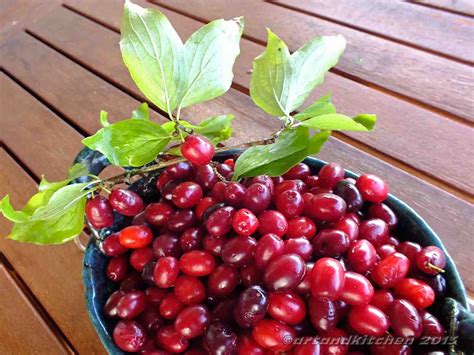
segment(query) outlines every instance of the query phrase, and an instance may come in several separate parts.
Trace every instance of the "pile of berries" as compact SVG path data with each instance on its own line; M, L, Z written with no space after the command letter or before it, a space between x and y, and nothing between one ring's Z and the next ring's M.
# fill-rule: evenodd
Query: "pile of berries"
M354 334L382 337L419 338L423 336L440 337L445 335L444 328L435 316L426 311L445 291L445 280L441 274L446 263L444 252L435 246L423 247L411 241L400 242L396 236L397 216L383 201L388 197L388 186L381 178L370 174L361 175L357 180L345 178L343 168L337 163L326 164L315 176L306 164L299 163L282 176L270 177L263 175L231 183L234 162L231 158L220 164L210 161L214 151L198 136L190 136L183 147L183 154L189 161L170 166L158 177L156 185L160 199L147 205L137 193L119 188L113 190L107 199L99 195L88 201L86 212L90 223L97 228L112 226L115 212L134 218L132 224L105 239L102 251L110 257L106 269L106 277L117 284L119 288L111 294L104 307L105 316L118 320L112 334L116 345L124 351L145 354L273 354L282 353L300 355L335 354L411 354L410 345L388 343L361 347L339 342L303 341L315 336L342 339Z

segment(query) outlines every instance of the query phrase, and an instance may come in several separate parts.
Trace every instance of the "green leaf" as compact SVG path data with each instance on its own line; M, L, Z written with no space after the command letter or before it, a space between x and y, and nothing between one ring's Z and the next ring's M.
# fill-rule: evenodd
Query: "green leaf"
M275 169L272 168L278 161L286 158L298 152L306 150L309 144L309 129L300 126L296 128L287 130L282 133L274 143L268 145L256 146L247 149L237 160L235 164L234 175L234 181L241 177L254 176L264 173L273 176L278 175L282 168L279 166Z
M132 117L130 118L136 119L140 119L149 120L150 118L149 111L149 107L147 103L145 103L147 102L143 103L136 109L132 112Z
M161 152L170 141L171 137L161 126L151 121L140 119L130 119L121 121L99 130L95 135L83 139L83 144L92 149L100 152L106 156L112 164L122 166L129 166L138 167L153 161L157 155Z
M54 192L70 183L73 180L79 177L86 176L90 174L86 167L79 163L77 163L69 169L68 174L68 178L64 180L57 182L48 182L43 175L39 185L38 191L44 191L49 190Z
M100 113L100 121L102 126L105 127L109 126L111 124L108 121L108 112L101 110Z
M6 218L13 222L23 222L27 220L28 220L29 216L28 214L22 211L16 211L11 204L9 199L9 195L6 195L0 202L0 211L4 216Z
M44 245L47 244L60 244L68 241L80 234L83 228L86 197L84 196L73 205L55 217L47 220L29 221L15 224L8 238L22 242L27 242Z
M181 83L185 81L184 75L183 60L184 47L180 38L168 20L158 9L145 9L126 0L121 23L121 38L120 45L123 61L129 70L133 80L142 93L152 102L164 111L171 113L177 105L181 97L179 90Z
M228 21L221 19L210 22L199 29L189 37L185 44L185 64L184 68L186 75L186 79L180 105L179 106L184 108L195 104L209 100L221 95L227 91L232 83L233 75L232 68L236 58L240 52L239 43L243 30L244 25L243 18L239 17Z
M357 120L347 116L340 114L327 114L314 117L301 122L301 125L307 127L311 129L322 130L336 130L359 131L368 131L372 130L375 124L376 119L376 115L365 115L357 116Z
M230 138L232 133L231 123L235 116L231 114L222 115L211 117L201 122L194 129L196 133L203 135L210 139L214 144L224 141Z
M326 72L336 64L345 47L345 39L341 36L323 36L314 39L290 55L288 48L284 42L275 34L267 28L268 38L266 50L254 60L250 88L250 94L255 104L270 114L278 117L287 116L304 102L314 88L322 82Z
M320 98L313 103L302 111L296 114L294 117L301 121L307 120L306 119L321 115L328 114L336 113L336 108L331 102L331 95L327 95Z

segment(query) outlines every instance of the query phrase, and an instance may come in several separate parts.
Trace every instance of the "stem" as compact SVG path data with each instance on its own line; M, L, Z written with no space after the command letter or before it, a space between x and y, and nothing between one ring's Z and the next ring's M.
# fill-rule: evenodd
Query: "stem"
M444 273L445 271L445 270L439 267L432 264L433 263L428 262L427 265L430 268L440 273Z

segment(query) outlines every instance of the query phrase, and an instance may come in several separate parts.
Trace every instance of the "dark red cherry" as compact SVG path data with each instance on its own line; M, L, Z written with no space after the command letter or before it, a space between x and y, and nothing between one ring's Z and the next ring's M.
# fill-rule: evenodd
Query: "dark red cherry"
M112 208L108 200L104 197L100 196L96 196L96 197L89 199L86 204L85 211L87 218L93 227L99 229L109 227L113 225L114 221L114 217Z
M419 251L416 255L415 260L417 266L419 270L427 274L434 275L444 271L446 264L446 257L444 252L439 248L435 246L428 246Z
M293 342L296 336L294 329L278 321L270 319L261 319L253 328L252 334L255 341L261 346L266 349L277 352L283 352L293 348Z
M208 252L200 250L193 250L183 254L179 261L179 267L182 272L187 275L199 277L208 275L214 270L216 266L216 262L212 254Z
M362 222L359 226L359 239L365 239L369 241L376 247L386 243L389 237L389 230L388 226L386 222L380 219L370 219Z
M288 227L288 223L284 215L277 211L273 210L267 210L263 212L258 216L259 221L259 225L258 232L262 235L266 234L271 233L275 234L280 237L283 237L287 231Z
M117 314L120 318L125 319L132 319L136 317L146 308L147 304L147 297L143 291L136 290L132 290L124 295L119 301L117 305Z
M182 253L178 237L172 234L163 234L154 239L152 246L155 258L159 258L165 256L172 256L178 258Z
M423 329L422 324L422 320L416 308L408 301L404 299L397 299L390 306L387 314L389 317L391 325L391 328L395 335L402 337L409 338L419 338L422 334Z
M155 333L163 324L163 319L159 312L159 308L154 305L148 305L146 309L141 313L137 319L150 333Z
M144 203L141 197L136 193L130 190L118 188L111 191L109 198L109 202L113 209L125 216L134 216L138 214L144 210Z
M154 259L153 251L151 247L148 247L150 246L142 248L133 250L131 254L130 253L130 258L129 260L132 267L136 270L140 272L141 272L146 264Z
M396 253L397 251L395 247L395 246L389 244L385 244L380 246L377 248L377 253L380 258L380 259L384 259L390 255Z
M174 189L172 193L172 201L177 207L182 208L189 208L194 206L200 201L203 196L203 191L200 185L194 182L183 182Z
M181 311L177 318L176 318L174 326L176 331L185 338L188 339L197 337L203 334L210 323L211 315L209 311L205 306L201 305L193 305L187 307Z
M284 241L284 249L283 254L296 254L300 256L304 261L308 261L311 257L313 253L313 247L310 241L303 237L298 238L292 238Z
M430 306L434 303L435 297L434 291L429 285L422 281L415 279L410 278L406 278L401 280L395 285L394 289L394 293L397 298L402 298L407 300L413 304L417 309L422 309L426 308Z
M261 287L257 285L249 287L242 292L239 297L236 306L234 313L234 318L241 327L252 327L259 321L265 317L268 307L268 296L265 290Z
M387 313L390 306L393 302L395 298L392 292L387 290L376 290L370 302L373 306L377 307L385 313Z
M267 175L258 175L260 176L253 177L251 181L251 184L260 183L264 185L269 189L271 195L272 194L274 193L274 189L275 187L272 178Z
M220 257L222 249L227 240L225 237L215 237L211 235L208 235L204 237L203 244L203 249L208 252L212 254L214 256L218 256Z
M208 289L210 294L215 296L222 297L228 296L232 293L239 283L240 279L238 270L234 267L229 265L223 264L214 269L209 276L208 281Z
M344 283L344 270L341 263L337 260L332 258L322 258L317 261L312 269L310 277L311 285L311 293L316 298L325 298L334 301L340 298Z
M379 286L386 289L393 287L398 282L406 277L408 273L410 263L407 257L400 253L394 253L382 260L372 269L371 276L372 280Z
M363 204L363 200L361 195L359 191L355 185L347 181L341 180L336 185L334 188L333 193L339 196L346 202L347 206L347 212L356 212L361 209Z
M159 328L156 334L156 341L160 348L172 353L181 353L185 351L189 346L189 341L178 332L173 325L166 325L166 326Z
M219 163L216 167L217 172L226 180L231 180L233 173L233 169L230 165L223 163L220 164Z
M259 239L255 251L255 263L258 268L264 269L269 262L274 258L279 256L283 254L284 250L284 242L277 235L273 234L266 234Z
M345 253L349 247L349 239L346 233L339 230L333 229L324 229L319 232L312 240L312 242L314 249L316 255L321 256L334 257L339 256Z
M298 191L301 195L308 191L307 190L307 186L306 185L303 181L298 179L293 179L295 180L286 180L276 185L275 190L275 196L279 195L285 191L290 190Z
M117 305L120 300L125 294L125 292L121 290L118 290L114 292L108 297L103 309L106 316L111 318L114 317L118 316Z
M119 233L114 233L106 238L103 243L103 250L105 255L110 256L118 256L123 254L127 252L128 248L125 247L120 244L119 237Z
M306 315L306 306L304 300L296 292L291 291L289 292L272 292L269 294L268 307L268 313L273 319L278 320L290 325L295 325L301 323L304 319Z
M347 304L353 306L359 306L367 304L370 302L374 294L374 289L372 285L368 279L362 275L354 272L346 272L344 284L340 295L340 299Z
M321 168L318 174L319 180L319 186L333 188L340 180L344 179L344 170L340 164L334 163L330 163Z
M212 188L211 193L211 197L215 200L219 202L223 202L224 200L224 192L227 185L227 182L222 181L218 181Z
M196 216L199 220L202 220L202 218L205 213L209 209L213 206L219 203L212 197L206 197L202 199L201 199L196 206L195 212Z
M232 221L235 211L233 207L228 206L219 209L210 215L205 222L205 226L209 234L216 237L220 237L226 235L232 228Z
M346 204L344 200L340 197L336 195L329 193L320 193L322 194L314 195L309 201L309 205L305 209L305 211L308 211L310 217L314 218L319 221L333 222L338 220L345 214L346 210Z
M304 207L304 203L301 195L298 191L292 190L287 190L276 196L276 206L279 212L281 212L285 217L290 219L298 216L303 213Z
M200 303L205 299L205 287L199 279L195 277L186 275L181 275L183 276L179 276L175 283L174 292L180 301L185 304L188 305Z
M380 203L384 201L388 197L389 189L388 184L383 180L376 175L368 174L363 174L358 178L356 182L356 186L360 192L364 200L374 203Z
M262 284L263 277L262 272L263 271L259 269L254 265L256 264L251 264L246 266L245 266L240 269L240 277L242 282L244 286L249 287L255 285Z
M169 204L165 202L160 202L158 203L152 203L147 206L145 210L145 220L149 223L154 226L162 226L166 224L169 218L173 215L175 211L173 207Z
M265 351L261 346L256 343L251 334L252 333L241 333L240 335L239 333L238 344L238 355L245 355L249 354L254 355L265 355Z
M188 161L197 166L209 164L214 154L214 147L210 141L205 137L201 135L190 135L186 137L184 142L181 147L181 153Z
M196 217L192 209L182 209L175 212L169 219L166 225L169 231L176 233L181 233L190 228L194 226L196 222Z
M164 297L159 305L159 311L161 316L166 319L175 319L181 311L181 310L185 308L185 304L177 297L175 293L171 292Z
M385 313L384 313L379 309L371 305L364 305L362 306L352 307L349 312L348 317L348 322L352 329L353 329L362 335L375 336L381 336L385 334L389 327L389 320Z
M174 285L179 274L179 268L178 261L175 257L169 256L165 256L159 258L156 263L154 270L154 281L157 286L161 288L170 288Z
M304 261L299 255L293 254L288 254L286 255L282 255L271 260L264 272L264 282L267 288L272 291L288 291L296 287L302 280L306 271L306 266Z
M128 320L118 321L113 331L113 338L116 345L121 349L127 352L137 352L143 349L148 341L148 337L146 331L142 325L135 321Z
M423 248L417 243L408 241L407 241L400 243L397 247L397 251L402 254L406 256L409 259L410 263L410 273L411 273L417 270L416 257L417 253Z
M211 165L201 165L203 166L198 166L196 167L194 176L195 180L203 189L208 190L212 189L217 182L218 182L218 178L217 175Z
M307 217L301 216L288 220L288 229L286 235L287 238L295 238L304 237L310 240L315 234L317 229L315 223Z
M419 313L422 319L422 325L423 331L422 335L425 337L441 337L445 335L445 330L442 324L441 323L436 317L429 313L424 310L420 310Z
M251 237L238 236L228 240L224 245L221 252L221 257L224 262L225 263L235 267L241 267L250 264L253 260L254 255L257 243L255 239Z
M270 204L271 200L271 193L269 188L265 185L261 183L255 183L250 185L247 189L245 193L243 202L243 206L254 213L254 214L258 214L262 212L268 208Z
M351 242L359 238L359 225L354 219L347 215L346 215L338 221L334 223L333 222L332 228L344 232L348 237L350 242Z
M243 185L237 182L229 182L226 186L224 190L224 200L227 204L236 208L242 207L244 199L246 190L246 189Z
M238 234L244 236L249 236L256 232L259 226L259 219L249 210L244 208L239 210L235 213L233 217L232 224L234 231Z
M204 234L203 230L200 228L189 228L182 234L179 240L179 243L182 251L188 251L198 249L202 249Z
M193 168L189 162L180 162L166 168L165 170L166 172L172 179L177 180L185 180L190 179L193 175Z
M339 320L336 304L335 302L325 299L319 299L312 297L310 297L308 304L309 317L313 326L320 332L329 331L335 329Z
M390 207L383 203L379 203L375 204L372 204L368 209L368 217L371 218L376 218L384 220L387 224L390 230L392 230L397 226L398 220L397 216L396 215Z
M213 321L209 326L205 333L203 337L203 342L204 346L209 354L235 354L237 350L237 336L232 328L225 324L219 321Z
M284 174L283 173L283 178L287 180L293 180L295 179L304 180L311 175L311 171L308 165L304 163L298 163L289 170Z
M109 260L106 267L106 277L112 281L117 282L122 281L126 277L128 270L129 266L128 259L126 255L120 255Z

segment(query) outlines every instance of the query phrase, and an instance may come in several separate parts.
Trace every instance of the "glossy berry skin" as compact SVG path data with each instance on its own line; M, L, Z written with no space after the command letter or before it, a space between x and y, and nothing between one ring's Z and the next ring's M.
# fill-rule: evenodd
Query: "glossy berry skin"
M251 334L247 333L243 333L239 335L238 342L238 351L237 355L265 355L265 351L261 346L256 343Z
M146 331L142 325L135 321L125 320L118 322L115 327L113 331L113 338L116 345L121 349L127 352L137 352L143 349L148 341L148 337Z
M346 215L338 221L332 224L332 228L344 232L348 237L350 242L354 241L354 240L358 239L359 235L359 225L354 219L347 215Z
M371 218L376 218L384 220L387 224L389 228L390 231L394 229L397 225L398 223L398 219L396 215L390 207L383 203L379 203L377 204L372 204L368 209L368 217Z
M181 255L181 251L179 239L175 235L171 234L163 234L154 239L152 246L155 258L159 258L165 256L172 256L177 258Z
M302 181L298 179L293 179L295 180L285 180L275 186L275 196L279 195L285 191L289 190L293 190L297 191L301 194L303 194L307 192L307 188L306 184Z
M185 180L190 179L193 175L193 168L189 162L180 162L166 168L165 170L167 174L172 178L170 179L179 180Z
M310 293L311 279L311 272L314 266L314 262L307 262L306 265L306 271L305 276L304 276L302 281L299 283L295 289L299 294L305 295Z
M270 261L264 272L263 280L268 290L273 291L278 291L280 292L292 290L302 281L306 271L306 266L304 261L299 255L293 254L285 254L287 255L282 255Z
M288 228L288 223L286 219L283 214L277 211L273 210L267 210L263 212L258 216L259 221L259 225L258 232L263 235L270 233L276 234L280 237L284 236Z
M268 350L279 352L286 351L293 347L293 341L296 336L295 331L290 327L278 321L270 319L262 319L253 327L252 335L257 344Z
M340 295L340 299L347 304L353 306L360 306L368 304L371 300L374 294L374 289L372 285L368 279L362 275L354 272L346 272L344 284Z
M416 254L415 259L416 264L419 270L427 274L434 275L438 274L441 271L438 269L444 269L446 265L446 257L444 252L439 248L435 246L429 246L424 248ZM433 265L434 267L430 266Z
M363 200L361 195L359 191L355 186L356 185L344 180L340 180L334 188L333 193L339 196L346 202L347 208L347 212L356 212L361 209L363 204Z
M392 288L398 282L406 277L408 273L410 264L409 260L403 254L399 253L394 253L379 262L373 269L371 275L372 280L379 286L385 289Z
M180 301L185 304L188 305L200 303L205 299L205 287L201 281L198 278L186 275L178 277L175 284L174 292Z
M107 317L113 318L118 316L117 305L120 300L125 294L125 292L121 290L118 290L114 292L108 297L103 309L104 313Z
M256 232L259 226L259 219L249 210L244 208L239 210L234 214L232 222L232 227L236 233L242 236L249 236Z
M130 253L130 258L129 260L132 267L136 270L140 272L141 272L146 264L154 259L153 251L151 247L148 247L150 246L142 248L133 250L131 254Z
M229 183L228 183L224 190L224 201L229 205L236 208L242 207L245 195L246 188L241 184L237 182L231 182Z
M179 244L182 251L188 251L198 249L202 249L204 234L203 230L200 228L189 228L183 233L179 239Z
M233 167L227 164L223 163L219 164L217 164L216 169L219 174L227 180L231 180L233 172Z
M284 250L284 242L277 235L273 234L266 234L261 237L258 241L256 247L254 257L256 266L261 269L264 269L272 259L277 257L283 254Z
M156 261L152 261L147 264L144 267L141 274L142 279L145 283L146 285L151 286L155 286L154 279L154 270L156 263Z
M148 307L141 313L137 319L150 333L154 333L162 326L164 321L159 312L159 308L154 305L150 306L146 306Z
M237 269L229 265L224 264L219 266L214 270L213 270L209 276L207 284L209 293L214 296L223 297L230 295L238 285L240 280L239 273Z
M402 337L409 338L419 338L422 334L423 329L422 324L422 320L417 310L411 303L404 299L396 299L391 305L387 314L389 317L391 325L391 328L395 335Z
M235 211L233 207L228 206L219 209L211 214L205 222L205 226L209 234L216 237L220 237L226 235L232 228L232 222Z
M302 342L295 346L293 350L293 355L320 355L321 353L321 347L318 341L312 337L307 337L302 340Z
M148 303L153 305L160 304L164 298L168 293L168 291L166 290L155 287L150 287L145 290L145 295L146 293Z
M159 311L161 316L166 319L170 320L176 318L181 311L181 310L185 308L185 304L179 300L179 299L175 294L171 292L164 297L159 305Z
M211 315L209 311L205 306L199 305L193 305L187 307L181 311L177 318L176 318L174 326L176 331L185 338L189 339L197 337L203 334L210 323Z
M389 244L385 244L380 246L377 248L377 253L380 258L380 259L384 259L390 255L396 253L397 251L395 247L395 246Z
M224 245L227 241L227 239L223 237L215 237L211 235L208 235L204 237L203 242L203 249L208 252L212 254L214 256L220 256L221 254L222 249Z
M113 189L109 196L109 202L113 209L123 215L128 216L134 216L138 214L144 210L144 203L141 197L136 193L130 190L122 189Z
M146 222L154 226L164 226L167 222L169 218L173 215L175 211L173 207L169 204L164 202L159 202L157 203L152 203L147 206L145 210L145 218Z
M223 202L224 200L224 192L227 185L227 182L222 181L218 181L213 187L211 191L211 197L215 200L219 202Z
M175 257L169 256L164 257L160 257L157 261L155 265L153 278L156 285L161 288L169 288L174 286L179 274L179 266L178 261Z
M184 253L179 260L179 267L182 272L187 275L199 277L208 275L216 268L216 263L214 257L209 253L205 251L198 250L195 250Z
M388 197L389 189L388 184L382 179L375 175L371 174L362 174L356 181L356 186L360 192L364 200L374 203L380 203L384 201Z
M260 176L253 177L250 184L260 183L264 185L269 189L270 193L271 194L275 193L274 192L275 187L272 178L267 175L258 175Z
M365 306L352 307L349 312L348 317L348 322L352 329L353 329L362 335L377 336L381 336L385 334L389 327L389 320L386 314L377 308L371 305L363 305Z
M214 170L211 165L204 165L200 166L196 166L195 173L194 178L195 180L203 189L208 190L212 189L217 182L219 181L217 176Z
M320 347L322 355L343 355L348 354L348 347L349 349L348 340L348 336L346 332L337 328L330 331L324 332L320 334L325 340L322 342Z
M203 196L203 191L200 185L194 182L184 182L176 186L172 193L172 201L174 205L180 208L190 208L196 205L200 201Z
M242 292L239 297L234 312L234 318L241 327L251 327L266 316L269 303L267 292L261 287L257 285L249 287Z
M316 226L312 220L303 216L301 216L288 220L288 229L286 233L286 238L295 238L304 237L310 240L314 237L317 229Z
M395 298L392 292L387 290L376 290L370 302L370 304L378 308L385 313L387 313L391 304L392 304L395 299Z
M420 280L426 283L432 288L435 293L436 300L444 297L446 293L447 284L446 283L446 279L440 274L434 275L430 275L423 273L418 273L415 278Z
M319 180L319 186L324 187L332 188L340 181L344 178L344 170L341 165L335 163L331 163L322 167L318 174Z
M126 276L128 271L129 265L126 255L120 255L109 260L106 267L106 275L109 280L116 282L122 281Z
M195 212L196 216L199 220L202 220L202 218L207 210L218 203L218 201L211 197L204 197L204 198L200 200L196 206Z
M284 174L283 173L283 178L287 180L293 180L295 179L304 180L311 175L311 171L308 165L304 163L298 163L289 170Z
M359 226L359 239L365 239L369 241L376 247L377 247L386 243L389 237L389 229L387 223L380 219L370 219L362 222Z
M437 318L431 314L423 310L420 310L419 312L422 319L422 326L423 330L422 334L423 336L436 337L441 337L445 335L445 330L443 326Z
M344 270L341 264L338 260L331 258L322 258L315 263L310 275L311 279L311 292L314 298L325 298L329 300L334 301L338 299L343 288L344 282Z
M140 290L144 288L145 284L141 276L141 274L135 271L130 271L121 283L120 286L120 290L127 292L134 290Z
M304 207L304 203L301 195L298 191L292 190L287 190L276 196L276 206L278 211L282 213L285 217L289 219L297 217L303 213Z
M299 238L295 238L289 239L284 242L284 254L296 254L300 256L304 261L308 261L311 257L313 253L313 247L310 241L303 237Z
M209 326L205 333L203 337L203 343L205 348L209 354L235 354L237 346L237 336L234 332L232 328L219 321L213 321Z
M262 271L255 266L255 264L250 264L240 269L240 277L242 282L244 286L249 287L255 285L262 284Z
M402 254L406 256L410 261L410 273L411 273L417 270L416 257L417 254L422 248L418 243L406 241L401 243L397 246L397 251Z
M350 266L354 271L359 273L364 274L373 268L377 261L377 257L376 250L372 244L367 240L363 239L361 240L356 240L351 244L347 253L347 259Z
M398 298L402 298L407 300L413 304L417 309L422 309L426 308L430 306L434 303L435 297L434 291L429 285L422 281L415 279L407 278L400 281L395 285L394 290L394 295Z
M153 233L150 228L144 225L133 225L123 228L119 233L119 241L121 245L127 248L134 249L142 248L146 246L152 242L153 237Z
M108 256L118 256L123 254L127 252L128 248L125 247L120 244L119 237L119 233L114 233L106 238L103 243L102 247L103 247L104 254Z
M168 325L163 327L159 328L156 334L156 343L163 349L169 352L174 353L181 353L185 351L189 346L189 341L182 336L181 334L176 331L173 325Z
M339 320L336 304L335 302L325 299L318 299L311 297L308 303L308 307L309 317L311 322L315 329L319 332L324 332L329 331L335 329Z
M181 147L181 152L183 156L190 162L194 165L199 166L206 165L210 163L214 154L214 147L210 141L205 137L201 135L190 135L186 137L184 142Z
M262 212L268 208L271 202L271 193L269 188L265 185L261 183L255 183L250 185L247 189L245 193L244 199L243 206L257 215Z
M339 230L333 229L323 229L313 238L312 243L314 247L315 254L319 256L334 257L339 256L345 253L349 247L349 238L346 233Z
M310 217L312 217L319 221L333 222L338 220L345 214L346 210L346 204L344 200L340 197L336 195L329 193L323 193L316 195L310 200L309 205Z
M254 238L250 237L237 236L237 237L232 238L224 244L221 253L221 257L224 262L229 265L236 267L241 267L247 265L252 262L257 242Z
M114 217L112 208L108 200L104 197L100 196L96 196L96 197L89 199L86 204L85 211L87 218L93 227L99 229L109 227L113 225L114 221Z
M294 290L289 292L272 292L269 294L268 305L268 313L273 319L281 321L286 324L293 325L301 323L304 319L306 315L306 306L304 301Z
M142 291L133 290L125 294L119 301L117 305L117 314L120 318L125 319L132 319L136 317L143 311L144 311L147 305L147 298L144 292Z

